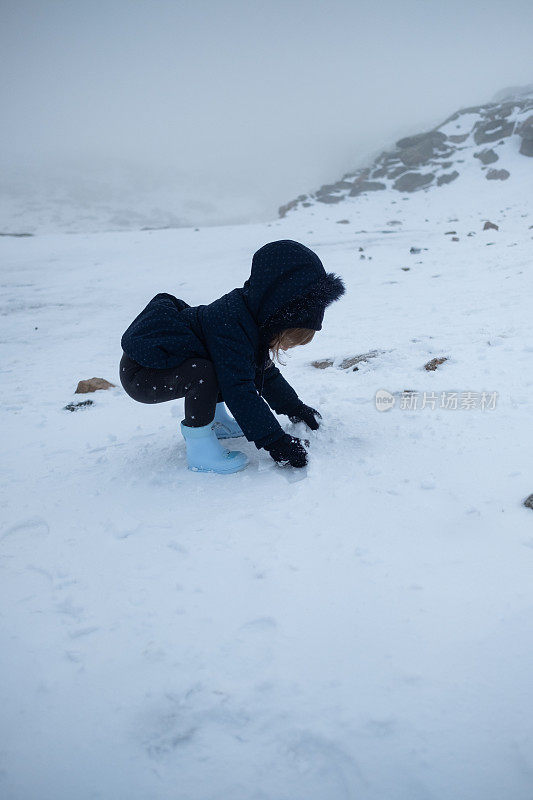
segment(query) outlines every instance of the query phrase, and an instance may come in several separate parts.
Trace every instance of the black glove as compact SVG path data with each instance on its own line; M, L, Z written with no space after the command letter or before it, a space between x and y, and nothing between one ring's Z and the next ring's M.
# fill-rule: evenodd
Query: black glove
M322 419L321 414L315 409L302 403L292 413L288 414L290 420L294 423L304 422L310 430L317 430L319 427L319 423L317 419Z
M300 468L306 466L307 462L307 452L306 448L310 444L308 440L303 440L293 437L288 434L284 434L271 444L265 447L269 452L271 456L278 464L283 465L289 464L294 467Z

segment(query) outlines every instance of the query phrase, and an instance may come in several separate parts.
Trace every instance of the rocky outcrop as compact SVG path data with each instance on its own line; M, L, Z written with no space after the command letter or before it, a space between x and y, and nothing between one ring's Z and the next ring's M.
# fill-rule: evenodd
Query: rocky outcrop
M533 115L529 116L519 128L518 133L522 140L520 150L519 152L523 155L533 157Z
M488 165L497 161L499 157L498 156L493 149L489 148L490 149L485 149L477 153L474 153L474 157L480 160L483 165Z
M447 149L444 143L446 142L447 136L439 131L431 131L416 136L408 137L402 139L397 142L396 146L399 150L399 157L403 164L409 167L425 164L435 155L439 152Z
M386 189L386 184L381 182L362 180L364 181L357 182L352 185L349 194L351 196L356 196L363 193L371 191L377 191L381 190Z
M280 217L285 217L288 212L294 208L296 208L300 203L304 203L308 195L302 194L295 199L291 201L285 205L280 207L278 212Z
M439 366L448 361L448 357L436 357L428 361L424 366L425 371L435 371Z
M436 176L432 173L423 174L415 172L407 172L399 177L394 184L393 188L401 192L412 192L430 185Z
M533 510L533 494L531 494L522 502L525 507Z
M511 174L507 170L503 169L500 170L492 169L486 173L487 180L505 180L509 178Z
M440 175L437 179L437 185L440 186L450 183L459 177L459 172L456 170L450 173L444 173Z
M485 169L505 156L505 143L520 136L520 144L513 145L522 155L533 157L533 90L529 87L518 88L506 90L504 100L460 109L434 129L398 140L392 148L381 153L371 165L347 173L337 182L323 185L316 192L300 196L279 208L280 217L298 208L305 208L317 203L338 204L348 197L353 198L372 192L392 190L402 193L433 190L461 179L464 170L476 164L489 181L507 180L511 175L507 169Z
M498 141L509 136L513 133L515 125L514 121L505 121L500 118L496 118L485 121L481 121L476 124L474 128L474 140L477 145Z

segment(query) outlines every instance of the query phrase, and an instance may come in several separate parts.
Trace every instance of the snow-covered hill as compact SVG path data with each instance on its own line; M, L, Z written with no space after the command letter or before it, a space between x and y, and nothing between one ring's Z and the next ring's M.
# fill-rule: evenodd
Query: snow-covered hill
M478 159L451 184L410 194L385 190L296 210L271 224L201 229L0 238L3 331L1 349L3 445L1 483L0 797L4 800L355 800L530 800L533 770L532 678L533 514L522 502L532 491L533 324L532 319L533 159L520 155L516 136L491 144L511 179L487 181ZM267 241L292 237L316 250L326 267L344 277L348 294L326 314L323 332L289 358L284 372L305 401L321 409L324 424L311 438L310 465L305 471L279 470L266 453L240 441L252 464L233 476L189 473L178 428L184 401L150 407L132 402L117 382L121 332L157 291L169 291L193 303L208 302L247 279L252 253ZM73 394L78 380L94 374L119 385L90 396ZM395 407L383 413L375 408L378 389L390 393ZM341 367L345 358L373 352L356 370ZM64 406L90 397L94 404L69 412ZM423 368L433 358L447 358L434 372ZM305 433L281 417L287 432ZM320 370L311 361L334 361Z
M524 162L533 155L533 85L505 91L496 96L497 100L487 104L461 109L449 117L440 125L429 131L400 139L392 150L383 151L370 166L347 173L337 182L321 186L315 193L303 194L279 208L281 218L297 209L305 209L317 204L343 204L340 208L349 207L354 199L369 193L391 189L404 194L422 190L432 190L458 181L457 192L464 193L465 189L461 184L465 178L476 177L481 189L484 180L497 182L505 181L523 170L531 174ZM515 159L517 153L524 155L526 159Z

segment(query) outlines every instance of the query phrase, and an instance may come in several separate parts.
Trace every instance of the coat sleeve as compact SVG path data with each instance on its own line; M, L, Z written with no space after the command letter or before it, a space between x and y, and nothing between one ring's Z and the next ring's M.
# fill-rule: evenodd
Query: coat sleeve
M271 360L269 367L264 371L263 396L271 408L278 414L283 414L288 415L297 408L301 401L296 392L286 380L281 373L277 366L275 366Z
M208 349L213 362L220 389L225 402L243 431L245 437L259 448L271 443L283 435L283 429L265 401L259 394L255 384L255 376L256 372L253 348L245 336L232 335L229 331L223 334L218 333L207 340Z

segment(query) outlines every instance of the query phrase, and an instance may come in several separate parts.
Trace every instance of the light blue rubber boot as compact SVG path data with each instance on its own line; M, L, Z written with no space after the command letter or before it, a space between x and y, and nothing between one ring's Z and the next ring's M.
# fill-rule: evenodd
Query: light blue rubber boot
M218 439L234 438L241 437L244 435L242 430L236 421L228 412L224 402L221 402L216 404L215 416L213 426L216 435Z
M196 427L185 426L182 421L181 431L186 443L188 468L193 471L210 472L225 474L237 472L245 468L250 461L243 452L226 450L219 442L213 428L213 421L206 426Z

